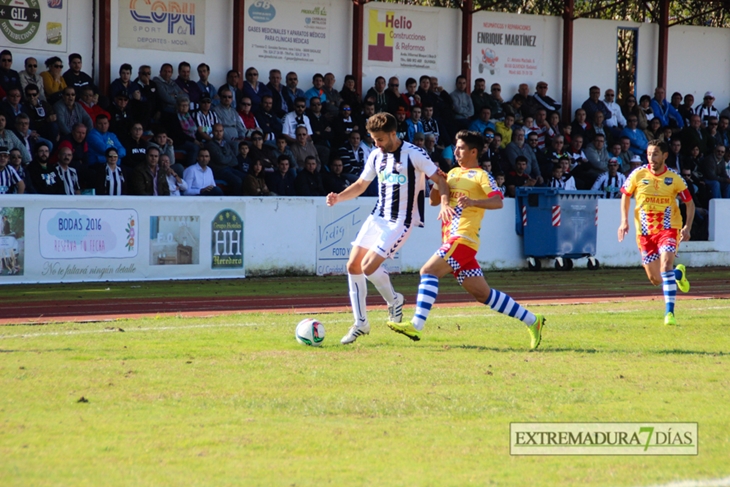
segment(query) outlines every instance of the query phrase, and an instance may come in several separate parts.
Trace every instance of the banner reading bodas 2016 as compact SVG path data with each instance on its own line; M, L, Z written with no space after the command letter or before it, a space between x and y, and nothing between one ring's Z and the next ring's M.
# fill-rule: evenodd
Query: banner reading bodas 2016
M148 0L119 0L118 31L118 47L195 53L205 53L205 0L156 0L152 2Z

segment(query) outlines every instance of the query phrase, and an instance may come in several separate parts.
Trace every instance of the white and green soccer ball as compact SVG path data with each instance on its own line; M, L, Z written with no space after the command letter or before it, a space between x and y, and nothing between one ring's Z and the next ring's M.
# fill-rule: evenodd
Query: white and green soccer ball
M325 327L317 320L310 317L299 322L295 331L295 337L298 342L304 345L317 347L321 345L325 337Z

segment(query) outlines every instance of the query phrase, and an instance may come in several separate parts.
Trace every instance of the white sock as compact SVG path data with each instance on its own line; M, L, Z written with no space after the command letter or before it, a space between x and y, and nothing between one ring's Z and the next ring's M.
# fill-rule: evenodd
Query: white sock
M362 324L367 323L366 303L367 291L367 281L364 274L358 274L356 275L348 274L349 293L352 309L356 324Z
M395 304L396 296L395 291L390 280L388 272L381 265L370 275L366 277L375 287L389 305Z

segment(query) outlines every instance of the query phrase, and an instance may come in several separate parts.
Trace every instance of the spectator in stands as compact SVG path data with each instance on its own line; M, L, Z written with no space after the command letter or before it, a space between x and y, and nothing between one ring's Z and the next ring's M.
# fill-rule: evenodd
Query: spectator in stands
M674 92L671 97L670 104L679 112L682 102L682 97L681 93L677 92Z
M466 93L467 83L466 76L461 75L456 78L456 89L450 93L453 104L454 116L457 122L457 126L460 128L466 128L468 125L468 120L474 116L474 108L471 97Z
M270 146L263 143L263 133L259 130L252 131L251 139L251 143L249 147L249 156L250 160L260 160L266 173L276 171L276 159L273 154L273 148Z
M252 111L253 105L252 101L248 96L244 94L238 106L238 114L241 118L244 126L249 133L253 130L262 130L257 120Z
M349 135L353 131L359 131L360 127L352 115L352 109L344 100L341 104L338 116L334 121L332 133L330 141L334 147L338 147L345 143Z
M240 141L238 146L238 150L237 159L238 163L237 168L240 172L248 174L250 167L250 161L249 154L250 150L248 142L244 141ZM291 157L293 160L293 155Z
M353 113L358 114L362 111L362 95L356 91L356 87L355 78L351 75L346 75L344 81L343 86L340 92L343 102L346 102L352 109Z
M264 176L265 174L260 160L255 160L250 166L250 170L245 179L243 185L243 192L244 196L270 196L271 194L266 184Z
M168 133L176 145L177 149L185 152L185 167L189 167L195 164L198 159L197 154L202 144L201 139L198 134L198 128L196 123L190 112L190 103L185 94L182 94L177 97L177 110L176 117L170 119L170 123L167 125Z
M125 91L120 91L114 96L112 104L109 109L110 130L118 134L127 134L129 131L134 120L129 108L130 97ZM136 95L139 96L139 90Z
M659 139L663 134L663 128L661 127L661 123L658 118L653 118L649 123L647 128L644 132L648 140Z
M540 106L535 109L535 116L534 125L531 131L536 133L538 137L538 148L542 151L544 151L550 139L557 134L553 131L547 119L547 113L546 109Z
M292 171L290 171L290 162L286 156L280 156L277 162L276 170L273 172L268 174L267 181L267 186L274 195L283 196L294 196L295 194L294 185L295 177Z
M77 53L73 53L68 56L69 69L62 75L68 87L73 87L77 92L77 96L80 96L79 89L90 86L96 94L97 90L92 78L86 73L82 71L83 64L81 55ZM46 92L47 97L50 95Z
M292 103L293 111L288 113L283 120L283 134L286 138L288 143L291 145L296 142L296 129L300 126L304 126L309 136L313 134L309 118L305 113L306 107L306 99L303 97L299 97Z
M298 74L292 71L286 74L286 86L282 94L288 108L287 109L290 114L294 110L295 102L296 98L304 98L304 91L298 88ZM306 97L305 99L305 108L306 106Z
M210 68L206 63L200 63L197 67L197 71L199 79L197 82L198 87L200 91L200 100L208 97L213 105L219 105L218 90L212 83L209 82Z
M446 173L452 168L447 164L442 155L442 150L436 146L436 139L434 134L424 134L424 148L431 159L434 162L438 165L440 169Z
M624 101L624 105L622 109L622 113L627 121L628 126L628 119L629 115L636 115L638 122L638 127L644 130L647 125L644 112L640 109L635 96L633 95L628 95ZM643 123L643 129L642 126L642 121Z
M44 91L48 99L52 102L57 101L61 99L61 94L67 86L66 82L62 75L63 63L61 59L56 56L52 56L45 61L45 63L47 70L41 73L41 77L43 78Z
M166 154L160 154L159 159L159 163L161 172L166 175L170 196L180 196L188 189L187 184L177 172L171 168L171 158Z
M342 172L345 178L351 183L355 182L359 177L363 170L366 159L365 153L361 145L361 137L359 132L354 131L349 134L347 142L339 148L338 157L342 164Z
M216 186L212 170L208 166L210 159L210 155L207 148L201 148L197 154L196 163L190 166L185 169L183 178L189 188L184 192L185 196L223 196L223 192L220 188Z
M379 76L375 80L374 85L366 93L365 100L372 99L375 107L375 113L380 113L388 110L388 103L385 91L386 85L385 77Z
M428 104L424 104L422 108L422 114L421 121L423 125L423 131L425 135L433 134L436 141L437 146L438 145L442 130L440 129L438 121L433 117L434 110L432 105Z
M19 78L22 90L25 90L28 85L34 85L39 92L38 96L40 100L45 101L46 99L45 93L43 90L43 78L37 73L38 63L37 58L29 57L25 61L25 70L19 73Z
M398 112L398 110L402 107L407 110L406 102L402 98L399 88L400 84L398 78L394 76L389 79L388 83L388 87L385 93L387 105L386 111L394 115Z
M536 86L536 92L532 97L537 107L542 107L546 110L546 114L552 112L560 112L562 105L547 95L548 87L548 83L544 81L539 81Z
M60 186L61 182L58 178L55 169L55 165L49 162L50 154L49 147L44 143L40 143L36 145L33 159L28 166L28 172L34 188L40 194L60 194Z
M677 110L681 117L685 126L689 125L690 116L694 113L694 97L691 93L687 93L684 97L684 102Z
M312 79L312 88L311 88L304 92L304 97L306 101L306 105L310 107L310 103L313 98L318 98L321 102L325 103L328 101L327 96L324 90L324 78L321 73L316 73Z
M474 83L474 86L470 95L471 97L475 115L481 112L482 107L489 107L491 111L495 103L492 97L486 90L486 82L484 78L477 78Z
M243 95L243 91L240 85L240 73L235 70L229 70L226 77L226 83L219 91L225 86L231 93L233 97L233 107L237 106L240 100Z
M41 137L54 142L58 140L59 136L59 131L57 123L55 123L57 118L53 109L48 102L39 99L39 90L37 86L33 84L28 84L25 89L26 101L23 105L23 112L29 116L31 129L39 133Z
M320 155L320 160L329 160L330 146L333 142L334 137L336 136L329 120L322 112L323 103L314 97L310 102L310 106L305 112L308 117L312 132L311 139Z
M295 170L303 169L305 160L309 156L314 157L317 162L317 168L321 167L321 165L318 153L312 141L307 136L306 128L301 126L296 128L296 143L290 145L290 148L295 157L295 161L293 161L296 165Z
M17 71L12 69L13 59L12 52L6 49L0 52L0 88L6 93L11 87L21 87L20 77Z
M613 116L611 111L600 98L601 93L600 88L596 86L592 86L589 90L589 98L583 103L582 107L585 111L587 120L593 120L596 111L601 111L604 115L604 120L610 120Z
M505 182L508 197L515 197L515 191L517 187L524 187L522 186L532 187L536 185L537 181L531 177L526 171L527 164L528 162L526 157L519 155L515 161L515 167L507 176Z
M699 169L703 176L711 198L730 198L730 178L726 170L726 166L724 157L727 150L724 146L717 146L712 153L705 156L701 161ZM700 117L696 114L695 117ZM694 123L694 118L691 122Z
M571 125L571 139L575 136L580 136L585 138L590 126L587 121L587 114L586 109L580 108L575 111L575 117Z
M538 171L538 175L534 176L538 185L542 185L544 181L542 176L543 172L543 168L548 168L549 164L546 153L539 148L539 140L537 132L532 132L527 135L526 142L534 154L534 158L537 163ZM489 143L494 138L494 134L490 132ZM544 173L548 175L549 170Z
M504 121L496 121L495 126L496 133L500 134L502 141L500 147L504 149L511 142L512 138L514 122L514 115L508 114L504 116Z
M648 141L644 132L638 128L638 119L636 115L630 114L627 118L627 127L622 130L621 135L629 139L630 143L630 152L635 155L644 156L648 142Z
M275 116L280 119L284 117L289 112L289 108L284 95L285 87L281 82L282 78L281 71L277 69L271 69L269 72L269 81L265 87L270 91L272 98L272 111Z
M598 133L604 136L604 140L608 143L611 139L612 133L605 125L604 121L603 112L598 111L594 114L594 118L591 122L590 128L586 131L585 140L586 138L586 144L589 145L593 140Z
M150 147L146 154L145 163L136 165L130 173L129 180L129 194L133 195L148 196L170 196L170 190L167 178L167 172L162 170L159 166L159 160L160 152L156 147Z
M424 128L422 122L420 121L422 109L418 106L412 106L410 113L410 118L408 118L406 122L407 126L407 135L406 140L410 142L414 142L416 133L424 134Z
M295 159L294 155L291 151L283 135L279 135L276 140L276 149L274 149L272 153L274 160L278 160L279 155L287 155L291 161Z
M606 138L604 134L600 133L596 133L592 141L585 150L586 157L591 166L597 171L602 173L608 171L608 162L610 158L609 154L605 146L605 142Z
M309 156L304 160L304 169L298 172L295 181L295 194L298 196L324 196L328 193L325 192L321 176L317 168L318 161L313 156Z
M666 90L662 87L657 87L654 93L654 97L651 101L651 112L653 116L659 118L663 126L669 125L680 129L684 128L684 121L678 112L669 104L665 98ZM647 120L651 119L650 118L647 113Z
M87 113L92 120L95 120L98 115L103 114L110 118L112 118L108 111L104 110L100 105L96 103L97 96L94 93L93 88L86 86L77 90L77 96L80 96L78 103Z
M547 118L550 129L552 129L554 134L558 135L562 135L562 130L560 118L560 113L556 112L549 113Z
M94 187L93 175L89 171L89 150L86 138L88 132L86 127L83 123L78 123L73 126L71 134L64 137L59 144L59 149L65 147L71 149L72 153L72 158L70 166L76 169L80 179L80 183L83 188L87 188Z
M571 138L571 143L568 151L567 152L571 158L572 163L571 170L578 164L587 163L588 161L587 157L582 149L583 145L583 137L580 135L573 135Z
M22 162L22 156L19 149L12 149L10 152L9 164L18 174L25 185L25 189L23 194L35 194L36 192L33 186L28 173ZM19 194L17 185L13 191L12 189L10 193Z
M407 115L406 108L401 106L398 109L395 114L397 124L396 129L396 136L401 140L406 140L407 138L408 126L406 120Z
M157 147L160 151L160 155L167 155L171 162L171 167L181 178L184 171L184 166L180 163L176 161L176 156L172 138L168 138L167 131L163 125L155 126L153 138L148 147Z
M449 93L438 83L438 78L435 76L431 76L430 81L431 99L431 103L434 107L434 113L436 117L441 119L443 123L449 126L453 125L454 121L453 100Z
M25 194L25 183L20 175L12 165L9 165L10 155L8 147L4 146L0 146L0 195L11 194ZM9 232L3 229L3 235L7 235ZM3 222L6 224L7 220Z
M123 143L127 155L125 161L125 166L131 169L139 165L143 165L148 162L147 151L149 147L149 143L143 138L143 127L141 123L135 121L131 126L125 137L123 139ZM159 155L160 149L156 146L151 148L156 150Z
M611 113L611 117L605 120L606 127L615 130L611 133L616 136L626 125L626 119L623 114L620 105L615 100L615 91L609 87L604 94L604 104Z
M703 127L707 127L710 117L719 118L719 113L717 109L713 105L715 99L714 95L712 91L707 91L704 95L702 104L697 105L694 110L694 113L700 116Z
M192 113L192 115L198 128L198 137L204 142L210 141L212 139L213 127L216 124L221 122L216 112L212 110L212 99L207 94L203 94L199 101L199 109Z
M75 101L76 93L73 87L67 87L63 92L63 99L57 102L53 105L53 109L57 117L57 122L60 134L65 135L69 134L75 123L83 123L89 131L93 128L93 124L92 120L82 106Z
M230 189L230 193L234 195L242 195L242 185L245 178L245 174L237 169L238 163L236 153L227 142L222 124L215 124L213 127L213 138L203 146L208 149L210 156L210 160L209 165L213 172L215 179L223 180Z
M720 138L718 128L719 123L717 117L710 117L705 131L705 135L707 140L707 149L708 153L713 151L716 145L725 145L719 142Z
M335 75L330 72L325 74L324 79L324 84L322 91L326 98L323 102L323 113L330 119L334 118L338 113L340 104L342 103L342 98L341 96L334 86L336 81Z
M20 87L12 87L7 92L5 100L0 103L0 113L5 115L7 124L11 127L15 126L15 118L24 111L23 106Z
M203 93L197 82L191 80L191 65L187 62L184 61L179 63L178 68L178 76L175 81L175 83L188 98L190 102L190 106L191 110L198 110L200 101L202 99Z
M708 145L708 137L706 133L703 129L700 115L694 114L690 116L690 125L684 128L680 134L680 138L685 149L690 148L695 146L699 147L700 151L703 155L710 153L711 149Z
M103 169L97 172L96 195L111 196L119 196L128 194L127 191L126 182L122 169L118 166L119 154L115 147L108 147L104 154L106 163Z
M413 136L411 143L420 148L423 149L425 148L425 135L421 132L416 132Z
M517 93L522 97L523 101L521 108L521 113L524 118L529 117L534 118L535 114L535 110L537 109L538 105L536 101L530 94L530 89L528 83L522 83L518 85L518 89Z
M326 195L332 192L336 193L340 193L350 185L350 182L343 173L343 163L339 157L335 157L329 164L329 171L322 173L323 187Z
M682 144L680 138L674 138L669 144L670 151L667 159L664 163L670 168L677 172L681 172L682 168L686 166L685 157L681 153Z
M13 132L27 150L28 154L32 153L33 149L37 143L44 142L49 148L49 150L53 151L54 144L50 141L41 137L37 132L30 129L30 119L27 114L21 113L16 117Z
M508 144L505 150L505 154L512 170L516 170L516 162L518 157L522 156L525 161L525 166L524 171L528 174L530 178L536 180L540 175L540 171L534 151L526 142L525 132L523 128L518 128L513 130L513 135L512 142Z
M131 108L134 115L134 119L141 122L145 130L149 129L150 125L155 117L159 117L157 105L157 88L155 83L151 79L151 67L148 65L141 65L138 69L138 76L134 81L139 88L140 99L131 101Z
M495 124L491 120L491 109L487 106L483 106L478 114L478 118L472 122L469 127L469 130L478 132L483 135L486 129L488 128L496 132Z
M722 145L726 147L730 147L730 134L729 130L730 126L730 118L726 116L721 116L718 122L718 130L715 138L716 140L716 145Z
M265 140L270 143L274 143L278 135L282 134L283 127L280 120L273 111L273 99L272 95L263 95L261 104L258 109L254 114L255 118L264 134Z
M116 79L111 83L109 93L111 99L114 99L120 92L126 92L128 98L135 96L141 99L141 95L135 95L135 93L139 92L139 86L131 79L132 75L132 65L125 63L119 67L119 78Z
M213 109L224 128L226 140L234 147L237 148L240 141L246 139L248 132L245 127L233 104L234 93L225 84L219 91L220 105L214 107Z
M550 165L549 172L552 172L552 165L559 163L560 158L564 155L564 150L565 142L563 136L558 135L551 140L551 146L546 151L546 157L547 161Z
M409 112L414 107L422 107L420 96L416 92L418 85L417 81L413 78L408 78L406 81L406 92L402 93L401 96L402 102L406 107Z
M625 157L622 151L622 145L620 140L616 140L610 144L609 157L615 157L619 162L620 167L619 170L623 173L625 172L624 168L628 170L630 160L630 156Z
M243 91L241 99L245 96L249 98L252 105L252 109L258 108L261 103L262 97L266 95L271 95L271 94L267 87L262 83L258 79L259 74L257 69L253 67L249 67L245 73L245 78L242 89Z
M161 66L159 75L152 80L156 87L157 101L156 105L161 112L168 115L174 115L177 105L177 98L183 94L179 86L172 80L173 67L170 63L165 63Z
M10 150L15 148L20 149L24 165L31 161L30 155L22 141L10 130L5 128L7 124L5 116L6 115L0 114L0 146L8 148Z
M109 160L107 152L109 148L114 148L115 152L114 167L120 165L126 155L126 150L114 133L109 130L110 126L109 119L104 115L98 115L96 121L94 129L89 131L87 141L89 149L89 164L93 170L95 164L109 164ZM72 93L74 89L68 88Z

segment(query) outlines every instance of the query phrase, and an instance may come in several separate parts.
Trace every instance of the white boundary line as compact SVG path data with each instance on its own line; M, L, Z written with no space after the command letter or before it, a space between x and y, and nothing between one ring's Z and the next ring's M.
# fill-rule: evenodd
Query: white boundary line
M730 487L730 477L726 477L724 478L715 479L699 480L689 480L674 482L667 484L657 484L648 487Z

